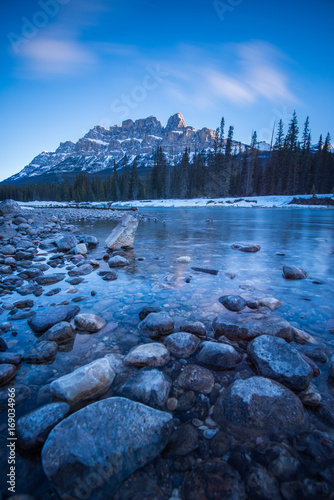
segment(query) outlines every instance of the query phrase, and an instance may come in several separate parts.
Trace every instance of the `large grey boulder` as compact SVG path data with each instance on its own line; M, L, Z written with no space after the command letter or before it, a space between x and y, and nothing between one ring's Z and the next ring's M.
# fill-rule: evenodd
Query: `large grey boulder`
M115 373L111 368L108 359L102 358L78 368L72 372L53 381L50 385L50 389L53 396L60 400L65 401L70 404L83 400L95 398L104 393L109 389L115 377Z
M168 397L171 386L171 381L165 374L156 369L142 368L123 386L121 391L124 396L151 406L163 406Z
M249 341L261 335L268 335L282 338L288 342L292 342L292 336L291 327L289 323L281 317L252 313L247 314L245 313L231 317L227 315L222 315L215 318L213 322L213 327L216 337L225 336L229 339L235 341L241 341L239 340Z
M266 432L272 434L279 435L291 432L302 430L306 423L306 414L303 405L297 396L291 391L284 386L275 381L265 378L255 376L245 380L238 380L225 389L216 403L214 413L215 421L223 428L227 428L233 434L240 436L262 435Z
M200 362L213 368L222 370L234 368L242 359L242 355L235 350L233 346L226 344L211 342L207 341L202 344L201 349L197 357Z
M52 403L39 408L20 418L17 423L16 433L17 437L17 443L20 449L25 450L32 450L41 448L46 440L49 433L56 425L68 415L70 408L68 404L63 402L59 403Z
M54 325L63 321L69 321L80 311L80 307L73 304L63 305L50 308L42 312L36 313L33 317L28 320L28 324L34 333L43 333L45 332Z
M247 349L248 354L262 376L275 380L283 384L292 390L297 392L305 390L310 384L313 374L312 368L303 359L297 350L287 343L282 339L263 335L250 342Z
M120 397L116 397L99 401L84 408L65 419L52 430L42 450L42 462L44 470L48 478L61 498L91 498L95 500L104 500L112 497L122 482L129 476L161 453L167 444L170 435L172 418L169 414Z
M128 214L123 216L120 222L113 230L106 240L106 244L108 248L114 250L118 249L122 247L132 246L134 242L135 237L135 233L137 229L139 220L133 216Z
M19 204L15 201L11 199L7 199L9 200L5 200L0 203L0 215L13 215L18 214L22 212L22 210Z

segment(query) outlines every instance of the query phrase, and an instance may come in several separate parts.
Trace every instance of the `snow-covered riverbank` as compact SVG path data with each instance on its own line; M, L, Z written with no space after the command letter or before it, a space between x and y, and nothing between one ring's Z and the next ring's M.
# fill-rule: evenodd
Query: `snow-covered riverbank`
M240 198L217 198L213 199L205 198L183 199L151 200L139 200L119 202L87 202L78 204L74 202L36 201L32 202L20 203L21 207L80 206L87 206L97 208L130 208L134 206L140 208L163 208L174 207L181 208L204 207L208 206L222 208L228 207L257 208L300 208L333 209L333 206L321 205L304 205L290 204L293 198L311 199L312 195L280 196L273 196L261 196ZM330 194L320 194L316 198L329 198L334 199L334 195Z

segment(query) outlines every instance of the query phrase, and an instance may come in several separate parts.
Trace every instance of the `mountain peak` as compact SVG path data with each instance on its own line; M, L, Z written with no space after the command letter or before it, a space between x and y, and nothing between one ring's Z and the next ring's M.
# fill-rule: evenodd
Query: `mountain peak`
M21 171L10 178L11 182L18 180L22 182L43 176L50 179L55 175L70 175L82 171L92 174L99 172L111 173L115 161L119 168L123 167L123 159L126 154L130 167L135 159L139 168L153 167L157 147L161 147L167 158L174 163L180 162L186 146L192 154L197 150L210 151L214 146L214 131L206 128L196 131L193 127L187 126L181 113L176 113L169 118L165 129L155 116L134 120L130 119L123 121L122 125L116 125L107 129L101 126L95 126L86 134L75 143L68 141L61 143L55 152L41 153L37 156Z
M183 129L187 127L182 114L181 113L177 113L173 115L168 119L168 120L166 128L166 131L177 131Z

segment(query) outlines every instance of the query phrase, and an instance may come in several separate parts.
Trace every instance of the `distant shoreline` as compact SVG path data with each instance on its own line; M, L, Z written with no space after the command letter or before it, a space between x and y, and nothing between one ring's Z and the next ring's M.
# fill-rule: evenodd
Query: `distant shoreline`
M266 208L315 209L330 210L334 209L334 194L322 194L316 196L317 204L312 204L313 195L277 196L268 196L246 197L242 198L238 197L220 198L209 198L149 200L141 200L110 202L67 202L45 201L23 202L19 204L24 208L80 208L122 210L131 210L133 206L139 209L144 208L212 208ZM319 200L328 198L333 204L331 205L319 204ZM298 203L292 203L295 199Z

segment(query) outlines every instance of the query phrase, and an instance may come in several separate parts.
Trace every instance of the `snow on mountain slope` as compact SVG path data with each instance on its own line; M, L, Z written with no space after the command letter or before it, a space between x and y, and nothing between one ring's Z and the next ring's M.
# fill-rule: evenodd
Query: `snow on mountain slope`
M123 168L124 163L123 159L126 154L130 165L136 158L139 167L152 167L157 146L161 146L171 164L175 164L180 161L186 147L190 148L191 157L194 152L203 150L207 153L213 149L216 132L206 127L198 130L191 126L187 126L181 113L177 113L169 118L166 127L162 127L161 123L156 117L152 116L134 121L130 119L123 121L121 126L115 125L108 129L101 126L96 126L75 143L68 141L61 143L55 152L43 152L34 158L31 163L18 173L6 180L12 182L30 179L43 174L56 174L62 177L67 173L76 173L81 171L89 173L94 173L113 168L114 160L118 169ZM233 141L233 151L244 150L245 146ZM270 145L260 142L259 151L269 151Z

